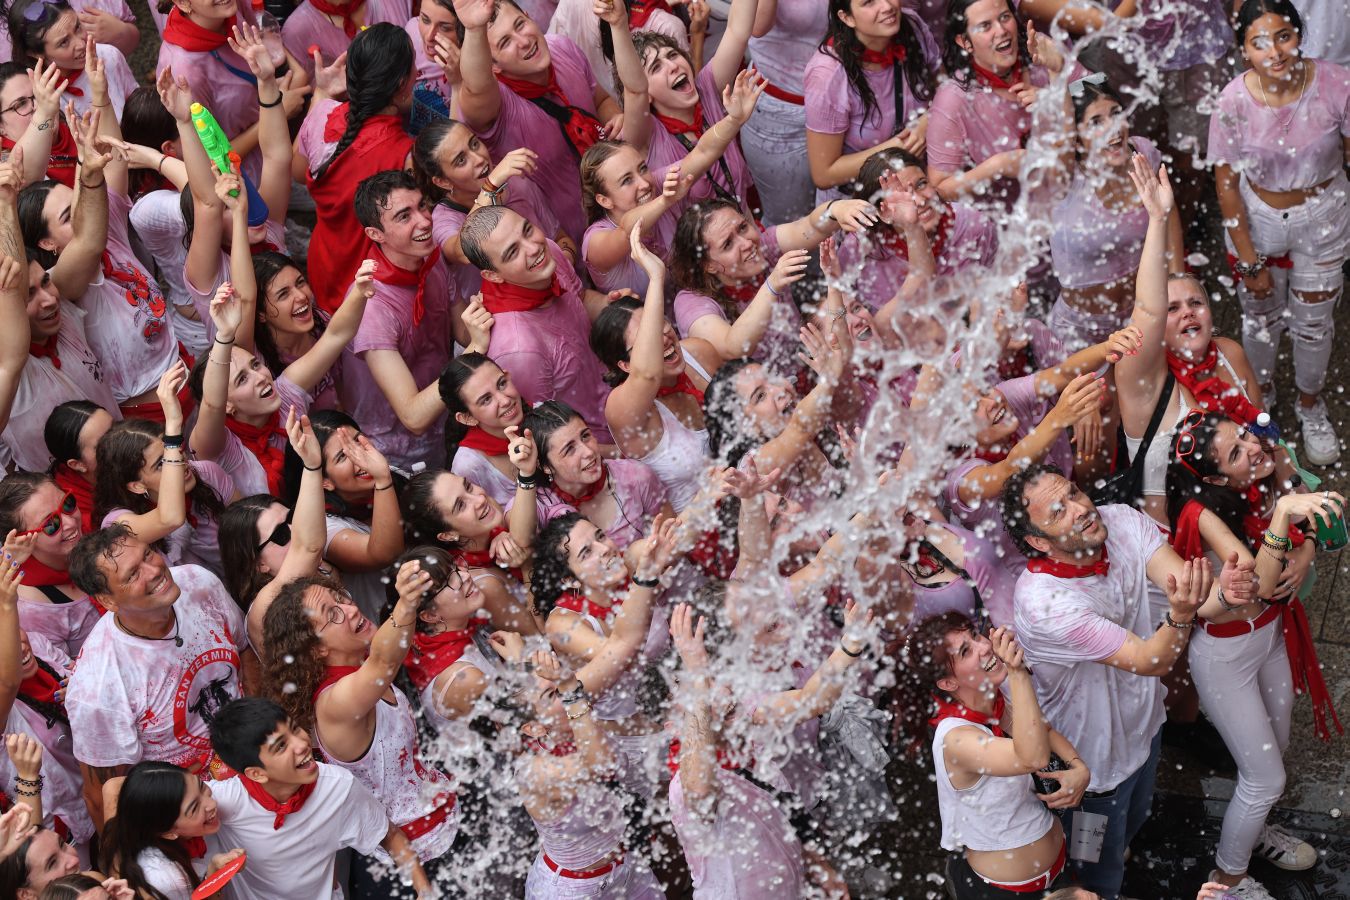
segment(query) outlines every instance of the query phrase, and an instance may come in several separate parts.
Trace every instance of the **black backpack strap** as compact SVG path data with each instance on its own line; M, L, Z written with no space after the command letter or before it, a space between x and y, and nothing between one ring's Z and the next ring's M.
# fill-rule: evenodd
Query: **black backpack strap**
M923 543L927 549L943 566L957 575L966 582L974 594L977 618L982 623L988 623L988 614L977 584L964 568L957 565L944 554L932 543L924 539Z
M1164 385L1154 409L1146 431L1142 438L1134 459L1131 460L1131 467L1139 466L1148 449L1157 433L1175 387L1175 375L1169 370Z

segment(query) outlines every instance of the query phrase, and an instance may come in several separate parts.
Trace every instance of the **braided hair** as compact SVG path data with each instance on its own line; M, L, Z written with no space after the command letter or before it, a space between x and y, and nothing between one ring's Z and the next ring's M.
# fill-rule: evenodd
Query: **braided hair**
M837 59L844 69L852 89L863 103L863 122L875 115L880 119L880 108L874 93L867 79L862 60L865 49L853 27L848 26L841 18L842 14L852 15L851 8L853 0L830 0L826 35L819 46L820 51ZM917 100L930 101L935 93L934 67L930 65L916 31L907 17L902 14L900 18L900 29L895 39L906 50L906 58L902 65L903 74L910 91ZM903 123L897 123L897 127L903 127Z
M321 180L335 160L350 147L366 122L392 103L395 96L403 90L411 77L415 58L411 39L402 28L390 23L377 23L359 32L347 50L346 76L349 102L346 127L333 152L314 174L314 181Z

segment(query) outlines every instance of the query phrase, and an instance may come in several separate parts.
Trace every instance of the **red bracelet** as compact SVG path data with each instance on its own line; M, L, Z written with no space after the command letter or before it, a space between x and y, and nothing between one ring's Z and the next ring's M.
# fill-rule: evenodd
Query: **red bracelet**
M490 178L484 177L484 190L491 194L495 194L501 191L503 189L496 186L490 181Z

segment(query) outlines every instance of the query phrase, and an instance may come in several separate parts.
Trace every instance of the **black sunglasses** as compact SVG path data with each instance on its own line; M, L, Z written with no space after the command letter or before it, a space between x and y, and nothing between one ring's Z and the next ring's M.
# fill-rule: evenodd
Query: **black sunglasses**
M273 544L283 548L289 545L291 538L291 521L293 511L288 513L286 519L275 527L269 536L259 543L256 548L260 553L269 544Z

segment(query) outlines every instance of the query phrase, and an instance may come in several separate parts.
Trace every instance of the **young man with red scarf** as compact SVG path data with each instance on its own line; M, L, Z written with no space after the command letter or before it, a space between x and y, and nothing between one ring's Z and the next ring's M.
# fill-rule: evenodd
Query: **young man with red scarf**
M1014 594L1014 621L1045 717L1059 726L1093 773L1081 810L1106 817L1104 842L1097 860L1071 859L1078 883L1107 897L1118 896L1123 878L1125 850L1148 816L1160 750L1164 690L1160 677L1170 671L1185 646L1198 614L1216 615L1224 606L1250 602L1257 592L1253 564L1229 557L1216 581L1206 560L1184 561L1168 546L1154 520L1126 505L1097 506L1054 467L1035 465L1009 479L1002 495L1002 521L1028 562ZM1147 597L1150 582L1165 590L1170 608L1161 624L1152 620Z
M558 246L534 224L506 207L484 207L471 212L460 231L461 248L471 263L481 269L483 305L494 319L488 354L503 370L509 371L522 397L531 405L556 398L565 402L583 416L603 448L614 443L603 411L610 390L604 381L604 366L589 347L591 323L618 292L608 295L586 289Z
M443 431L446 409L438 390L439 376L453 356L452 310L458 303L444 258L431 237L433 219L410 173L392 169L368 177L356 188L355 209L367 240L366 256L374 260L373 289L362 322L345 355L340 393L343 404L375 446L396 466L410 468L420 461L430 468L440 467L444 453Z
M537 153L539 166L533 176L545 195L553 198L560 225L579 247L587 225L581 201L579 162L585 151L605 134L617 138L626 128L619 103L598 85L584 53L568 37L552 34L545 37L538 25L510 0L456 0L455 11L462 29L460 64L462 79L457 97L463 119L486 143L494 159L501 159L510 151L525 145Z
M403 831L391 823L381 803L347 769L315 761L310 735L292 723L284 709L269 700L248 697L223 706L211 724L211 743L217 754L238 775L211 785L221 823L218 836L221 846L243 848L248 858L242 870L229 882L234 896L243 900L267 900L280 896L296 900L329 900L334 893L336 852L348 848L369 856L382 846L411 880L419 896L429 896L431 887Z

